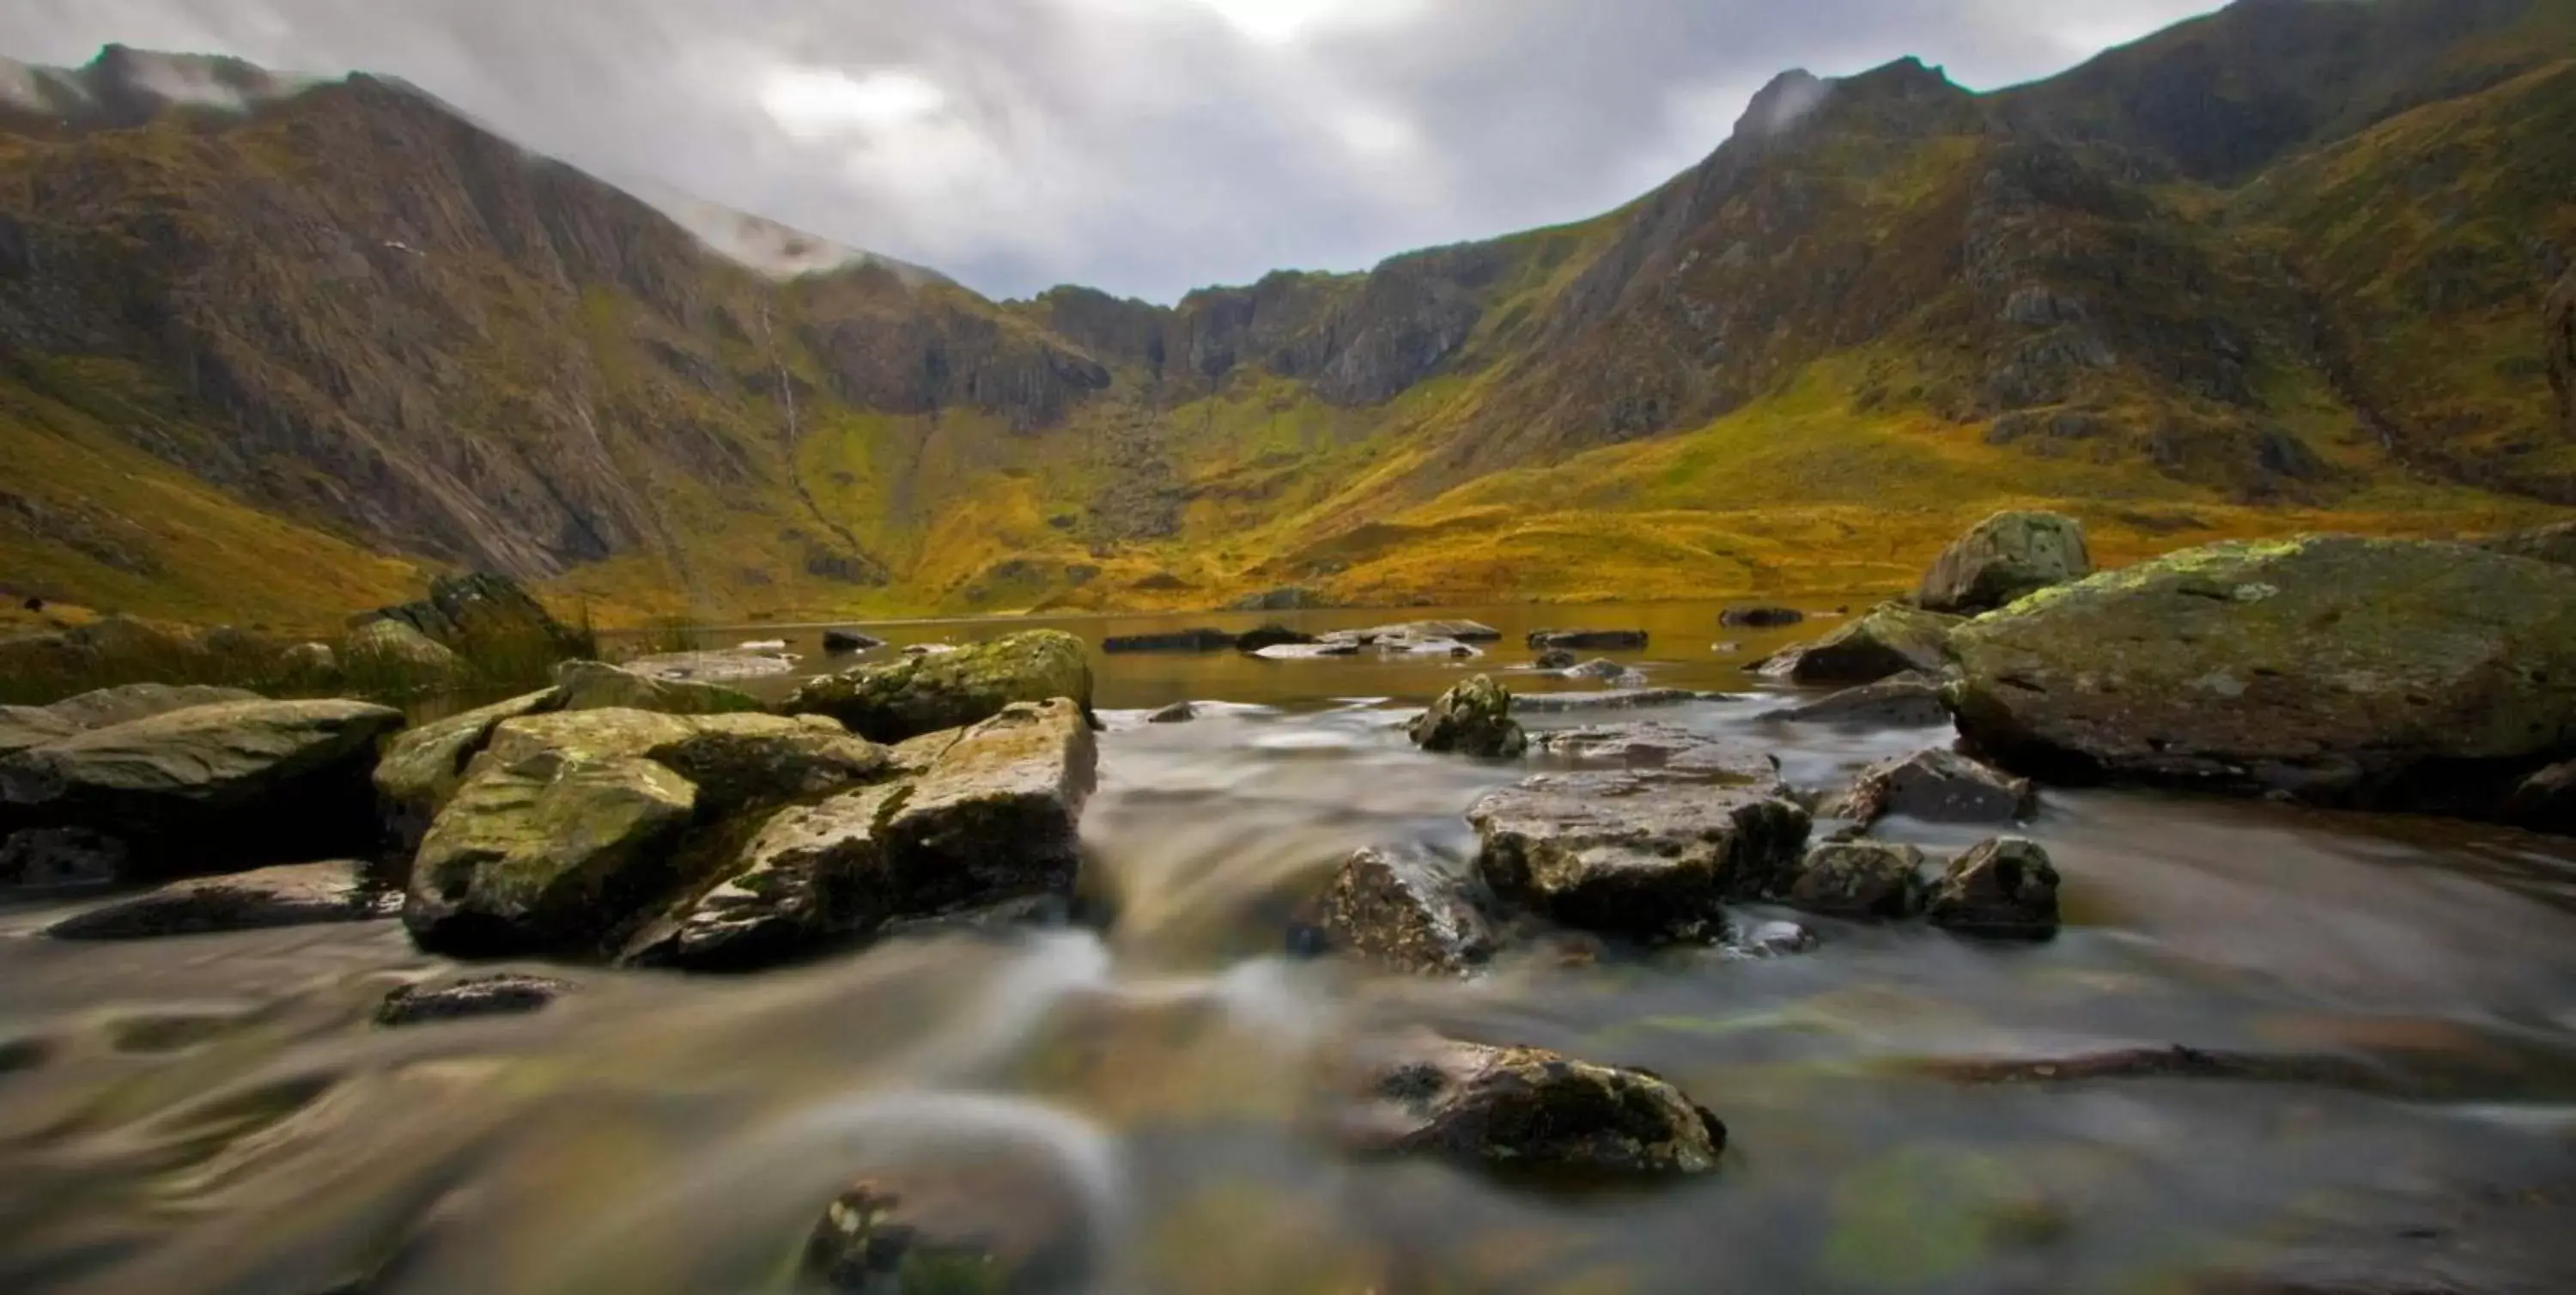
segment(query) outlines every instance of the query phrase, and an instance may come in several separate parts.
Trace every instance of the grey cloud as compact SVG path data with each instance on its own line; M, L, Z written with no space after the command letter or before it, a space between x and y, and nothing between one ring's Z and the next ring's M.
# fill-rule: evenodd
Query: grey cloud
M1359 269L1394 251L1595 215L1705 156L1759 86L1792 65L1833 76L1916 53L1972 85L1995 85L2056 71L2097 48L2209 7L2199 0L1509 0L1370 0L1378 19L1266 40L1228 21L1212 0L408 0L18 0L0 8L0 53L40 62L82 62L102 43L236 55L282 71L391 73L423 86L524 144L626 184L691 193L849 244L932 266L997 296L1073 281L1165 301L1198 284L1244 281L1274 267Z

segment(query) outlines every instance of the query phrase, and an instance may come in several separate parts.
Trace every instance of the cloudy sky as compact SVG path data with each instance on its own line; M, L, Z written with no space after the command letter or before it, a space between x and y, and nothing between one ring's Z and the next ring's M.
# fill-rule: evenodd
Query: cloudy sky
M277 69L331 73L361 68L406 77L530 146L624 183L660 182L841 241L937 267L990 294L1019 296L1066 281L1167 302L1196 284L1246 281L1273 267L1357 269L1399 250L1580 218L1622 203L1710 152L1761 84L1792 65L1833 76L1915 53L1978 89L2036 77L2206 8L2213 0L0 0L0 53L32 62L85 62L101 43L237 55Z

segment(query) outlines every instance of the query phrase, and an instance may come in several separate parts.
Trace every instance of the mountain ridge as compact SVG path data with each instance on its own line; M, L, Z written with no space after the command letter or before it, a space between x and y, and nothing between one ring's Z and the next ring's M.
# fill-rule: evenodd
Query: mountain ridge
M2576 103L2576 24L2562 0L2250 1L2027 86L1977 95L1911 58L1831 83L1793 72L1770 84L1710 158L1622 208L1573 225L1398 255L1364 274L1280 273L1158 306L1072 286L1002 303L881 259L779 277L741 264L634 195L525 152L425 95L360 73L224 112L180 107L73 131L0 115L0 436L68 468L41 490L0 490L0 576L50 597L197 613L239 581L77 468L82 453L175 468L167 485L311 534L354 600L428 563L491 566L623 609L690 601L717 610L1170 606L1297 582L1346 599L1561 596L1810 578L1756 551L1807 530L1790 512L1872 507L1857 487L1783 501L1808 478L1884 468L1876 511L1921 515L1900 536L2008 496L2075 499L2103 516L2196 510L2220 530L2320 518L2434 531L2576 501L2576 454L2554 413L2540 317L2576 230L2546 196L2576 165L2554 127ZM1616 519L1633 555L1565 545L1545 580L1510 575L1555 522L1496 514L1493 487L1530 471L1590 476L1546 487ZM1839 451L1862 461L1784 474L1764 508L1732 504L1718 445L1750 468ZM2228 98L2285 32L2305 33L2318 70ZM2366 200L2398 238L2384 256L2337 226L2342 207ZM2426 336L2474 337L2458 363L2419 364ZM1684 526L1664 506L1684 476L1708 488ZM1668 461L1657 484L1613 487L1647 461ZM205 75L256 86L258 70L215 63ZM2407 172L2449 177L2427 201Z

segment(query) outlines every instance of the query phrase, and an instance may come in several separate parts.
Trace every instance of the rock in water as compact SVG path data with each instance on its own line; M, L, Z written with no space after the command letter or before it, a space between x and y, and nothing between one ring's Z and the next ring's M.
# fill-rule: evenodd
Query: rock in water
M1642 650L1648 646L1648 634L1642 630L1616 630L1590 629L1552 630L1535 631L1527 636L1526 645L1532 650L1563 649L1581 651Z
M1198 718L1196 707L1190 701L1179 701L1161 708L1148 716L1147 722L1151 724L1176 724L1192 722Z
M1727 627L1754 628L1774 628L1796 625L1807 619L1803 612L1791 608L1772 606L1742 606L1729 608L1721 613L1720 624Z
M182 709L95 729L20 751L0 761L0 814L15 825L89 828L125 842L136 872L159 875L319 857L348 857L372 850L378 830L368 780L378 738L402 726L401 712L357 701L238 701Z
M1170 632L1105 638L1102 643L1102 652L1109 654L1129 654L1159 652L1191 653L1224 651L1233 648L1237 641L1237 635L1211 628L1197 628Z
M1826 697L1767 714L1766 718L1858 728L1913 728L1946 726L1951 722L1940 681L1919 672L1910 672L1835 693Z
M1313 636L1274 623L1261 626L1237 636L1235 646L1238 651L1246 653L1258 653L1267 648L1279 646L1311 644L1316 640Z
M550 977L510 973L491 973L436 985L406 985L387 994L373 1017L378 1026L395 1027L484 1016L529 1014L543 1009L575 988L570 982Z
M1369 847L1356 852L1341 868L1320 902L1320 926L1331 944L1378 968L1405 973L1463 975L1480 968L1496 951L1493 929L1476 897L1477 884L1464 870L1424 850Z
M406 855L415 849L432 820L462 782L469 759L486 745L494 729L502 722L555 709L558 697L550 688L461 713L404 731L387 744L371 776L398 851Z
M1928 611L1970 614L2001 608L2033 592L2090 576L2092 567L2081 522L2061 513L2013 511L2000 513L1979 524L1942 554L1924 578L1914 601Z
M1787 895L1787 902L1798 909L1826 916L1860 920L1900 920L1921 915L1930 897L1919 873L1925 860L1921 851L1912 846L1869 840L1821 843L1808 852Z
M1358 1060L1340 1130L1347 1146L1364 1153L1433 1155L1468 1164L1500 1168L1619 1175L1699 1174L1715 1170L1727 1136L1723 1123L1676 1088L1650 1073L1593 1064L1539 1048L1487 1046L1420 1033L1381 1047Z
M2023 772L2064 777L2111 776L2251 793L2281 792L2321 802L2494 814L2517 780L2576 748L2576 570L2450 544L2330 537L2204 546L2054 590L1973 622L1952 637L1964 675L1953 694L1961 734L1978 749Z
M1527 749L1528 739L1519 725L1509 717L1511 694L1488 676L1480 675L1452 687L1408 727L1413 741L1427 752L1464 754L1484 758L1516 758Z
M707 715L761 711L761 702L745 693L710 682L652 677L601 662L580 660L562 662L554 668L554 699L549 709L572 711L606 709L629 709L681 715Z
M1775 775L1757 780L1652 772L1543 774L1480 799L1468 815L1480 836L1478 872L1498 896L1572 927L1651 942L1706 940L1724 933L1724 902L1779 893L1793 880L1811 822L1806 811L1785 799Z
M1814 643L1789 649L1762 663L1757 670L1765 676L1808 685L1864 685L1910 671L1939 676L1949 667L1948 639L1961 619L1890 602L1877 608Z
M218 877L180 881L73 916L48 927L45 933L56 939L115 940L363 920L393 916L399 896L363 886L356 863L341 861L273 867Z
M1531 739L1534 750L1584 767L1664 770L1721 777L1743 784L1767 784L1777 780L1777 767L1766 753L1672 725L1657 723L1616 723L1542 732Z
M1097 748L1088 724L1068 699L1016 704L968 730L925 738L893 761L914 780L863 787L773 812L710 887L688 897L630 943L629 962L729 971L773 963L887 926L1015 900L1069 895L1078 869L1078 819L1096 777Z
M1935 889L1926 910L1933 923L1962 933L2002 938L2045 938L2059 929L2059 875L2045 851L2034 842L2018 837L1999 837L1980 844L1954 860Z
M821 641L826 653L834 655L846 655L884 646L884 641L869 635L848 629L828 629L822 632Z
M996 715L1008 704L1067 697L1087 715L1091 705L1091 675L1081 640L1060 631L1042 629L936 654L858 668L812 680L795 692L784 707L787 712L829 715L862 736L881 742L896 742L927 733L965 727Z
M1929 750L1887 761L1867 769L1827 812L1866 825L1892 814L1938 823L2009 823L2032 815L2037 805L2031 782L2007 775L1951 750Z
M1068 1295L1087 1290L1097 1261L1085 1188L1068 1166L1029 1152L1005 1150L957 1154L946 1161L884 1168L863 1175L836 1196L808 1238L802 1260L805 1276L824 1288L853 1295L903 1295L908 1292L966 1295Z
M1578 657L1572 650L1557 648L1541 652L1532 663L1535 669L1551 671L1561 671L1574 668L1578 663Z

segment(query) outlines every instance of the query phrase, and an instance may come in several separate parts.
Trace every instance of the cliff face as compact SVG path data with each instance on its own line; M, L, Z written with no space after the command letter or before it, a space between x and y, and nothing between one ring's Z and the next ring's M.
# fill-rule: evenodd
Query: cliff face
M415 89L367 77L297 84L240 63L109 51L87 69L19 74L0 135L0 438L64 472L0 494L0 551L55 582L144 590L189 564L85 462L156 480L329 543L530 576L677 583L805 604L842 595L930 607L1097 594L1128 574L1326 578L1413 533L1379 524L1493 477L1679 436L1821 391L1848 420L1923 428L1955 463L2021 462L2125 490L2326 506L2376 482L2438 478L2501 494L2576 501L2576 430L2569 427L2568 270L2576 251L2576 3L2569 0L2249 0L2036 85L1976 96L1912 59L1839 81L1782 76L1709 159L1626 208L1575 226L1404 255L1363 274L1280 273L1158 307L1072 286L1012 304L879 260L775 279L718 254L650 205L503 141Z

